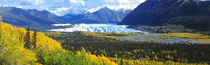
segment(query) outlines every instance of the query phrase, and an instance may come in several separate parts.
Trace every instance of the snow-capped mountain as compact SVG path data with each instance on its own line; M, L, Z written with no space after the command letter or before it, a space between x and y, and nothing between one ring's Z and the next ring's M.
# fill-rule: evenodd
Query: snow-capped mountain
M92 10L85 14L75 15L68 14L68 15L63 16L63 18L64 18L71 23L119 23L126 15L127 17L127 13L128 14L133 10L127 10L123 9L115 10L110 9L107 7L103 7L105 8L97 8L99 9Z
M98 10L98 11L91 13L77 15L73 15L69 14L65 16L62 17L64 18L55 15L51 13L46 10L38 11L40 10L32 9L19 8L13 7L0 7L0 16L3 16L3 20L8 23L19 26L37 25L57 24L60 23L116 23L122 20L131 10L117 10L119 11L112 10L106 7Z
M107 24L74 24L76 25L72 25L74 26L70 28L56 29L52 29L48 31L64 32L69 32L80 31L95 32L114 32L123 33L121 32L126 33L146 33L148 32L139 31L141 30L136 30L128 28L127 27L129 26L125 25L121 25Z
M126 9L132 9L136 8L139 4L145 1L146 0L0 0L0 6L13 7L15 6L16 7L28 9L29 9L46 10L59 16L62 16L68 14L83 14L89 12L93 12L97 11L97 8L100 8L105 6L113 10Z

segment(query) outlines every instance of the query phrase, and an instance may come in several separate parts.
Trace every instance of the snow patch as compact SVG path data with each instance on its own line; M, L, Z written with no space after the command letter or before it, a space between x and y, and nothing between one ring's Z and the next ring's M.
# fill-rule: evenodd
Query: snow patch
M58 27L59 26L63 26L63 27L72 25L70 24L52 24L52 26Z

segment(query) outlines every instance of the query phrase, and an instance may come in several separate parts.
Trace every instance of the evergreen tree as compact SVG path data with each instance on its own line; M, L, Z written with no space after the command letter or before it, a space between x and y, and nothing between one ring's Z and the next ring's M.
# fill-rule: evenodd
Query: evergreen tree
M30 29L31 28L27 27L26 39L26 43L25 46L27 49L31 49L30 36Z
M123 59L121 57L120 64L121 65L123 65Z
M3 48L2 44L4 43L0 43L0 51L2 54ZM0 40L1 38L1 30L0 32Z
M4 22L2 20L2 16L0 16L0 22Z
M37 49L36 44L37 40L37 36L36 38L37 34L36 30L34 30L33 39L34 39L33 43L34 49Z

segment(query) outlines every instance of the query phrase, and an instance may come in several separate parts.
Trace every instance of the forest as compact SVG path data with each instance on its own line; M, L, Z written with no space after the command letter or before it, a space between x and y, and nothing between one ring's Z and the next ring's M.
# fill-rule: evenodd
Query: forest
M73 33L58 33L58 32L47 32L45 33L47 36L51 37L56 40L62 43L61 45L63 46L64 49L71 50L71 51L78 51L78 50L81 50L81 47L82 47L86 49L86 51L91 52L92 54L99 55L99 56L105 56L118 63L118 64L123 64L124 63L125 65L130 63L132 61L133 63L134 61L139 61L139 62L143 60L156 61L156 62L163 62L163 63L167 63L169 60L170 62L174 62L174 63L206 63L209 64L209 61L210 61L209 57L210 58L209 54L210 54L209 51L210 48L209 47L210 45L209 44L187 44L188 43L178 44L178 43L169 44L169 43L160 43L160 42L154 42L154 41L151 41L151 42L134 42L134 41L122 41L117 39L118 37L121 37L121 36L129 36L129 35L140 35L136 33L95 33L95 32L73 32ZM207 38L207 36L204 36L204 35L199 35L199 34L192 36L192 34L189 33L179 33L179 34L183 34L183 35L180 35L180 36L186 35L184 37L191 37L191 38ZM178 33L174 33L174 34L177 34L176 36L179 36ZM173 35L173 34L167 34L167 35ZM120 60L123 59L124 61ZM187 36L187 34L190 36ZM133 65L132 62L131 65ZM136 65L136 64L133 64Z

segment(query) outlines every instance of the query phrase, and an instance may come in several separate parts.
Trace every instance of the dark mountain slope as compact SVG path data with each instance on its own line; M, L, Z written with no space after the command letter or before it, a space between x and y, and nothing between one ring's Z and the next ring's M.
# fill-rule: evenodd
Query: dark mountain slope
M64 19L55 15L54 15L47 11L46 10L40 11L34 9L32 10L27 10L28 13L42 20L51 21L49 22L58 23L62 23L66 22Z
M62 20L60 20L62 19L58 17L49 13L50 12L45 11L29 10L24 10L19 8L11 7L0 7L0 16L4 17L3 18L3 21L10 24L18 26L34 26L47 25L57 23L62 23L66 21Z
M196 2L191 0L148 0L144 2L144 3L140 5L132 12L126 17L124 19L120 24L124 24L133 26L146 25L159 25L176 24L181 24L185 26L186 27L201 30L208 30L208 27L210 27L210 3L207 1L200 2ZM204 24L206 25L203 25Z

